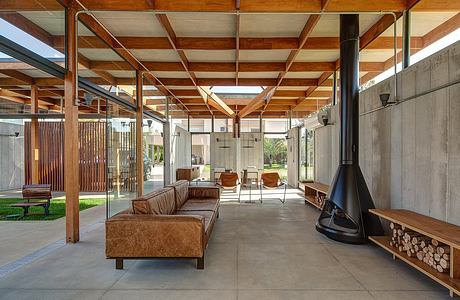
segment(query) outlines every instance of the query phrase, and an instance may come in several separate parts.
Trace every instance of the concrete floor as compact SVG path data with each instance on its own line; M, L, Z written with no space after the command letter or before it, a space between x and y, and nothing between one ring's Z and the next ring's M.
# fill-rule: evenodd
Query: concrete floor
M390 255L379 248L368 245L355 246L342 244L329 240L315 231L314 226L319 210L304 205L296 190L289 190L287 203L283 205L278 200L265 200L263 204L250 204L222 203L220 218L217 222L206 255L206 270L195 270L195 260L166 260L126 261L124 270L115 270L113 261L104 259L104 227L102 221L90 231L83 235L80 244L66 245L0 280L0 299L188 299L269 299L449 299L448 291L399 261L393 261Z

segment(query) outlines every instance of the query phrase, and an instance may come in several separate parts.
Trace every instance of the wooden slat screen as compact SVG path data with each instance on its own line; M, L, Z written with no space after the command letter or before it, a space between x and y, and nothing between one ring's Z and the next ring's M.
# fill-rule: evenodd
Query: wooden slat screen
M79 122L79 144L80 166L80 191L85 192L104 192L106 189L106 122ZM64 191L64 149L63 145L64 137L64 122L39 122L39 183L46 183L51 185L53 191ZM31 184L31 169L30 128L30 122L25 123L25 141L24 145L25 157L25 178L26 184Z

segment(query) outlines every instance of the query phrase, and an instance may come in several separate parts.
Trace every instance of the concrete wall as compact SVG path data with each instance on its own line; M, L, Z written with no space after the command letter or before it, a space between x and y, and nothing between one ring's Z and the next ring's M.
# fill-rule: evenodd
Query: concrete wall
M337 169L338 162L339 132L339 126L338 107L331 107L331 117L330 124L326 126L322 126L315 129L314 143L315 145L314 149L315 153L315 161L314 176L316 181L326 184L330 184Z
M379 94L393 91L394 78L388 79L362 92L360 96L360 164L367 183L377 207L409 209L441 220L460 225L460 41L410 67L398 75L400 104L381 108ZM323 152L325 157L338 152L338 142L335 147L321 142L331 134L320 129L317 133L318 141L316 151L318 156ZM324 160L317 159L316 169L331 168ZM326 180L328 175L321 174L320 180ZM395 98L393 93L390 100ZM330 183L331 177L326 183Z
M258 170L263 170L264 166L263 147L264 143L263 134L261 133L250 133L244 132L240 134L240 157L238 169L240 172L249 166L255 166ZM248 144L254 148L247 148ZM257 138L257 142L253 141Z
M25 178L24 171L24 126L15 124L0 122L0 168L1 172L0 181L0 190L5 190L21 188L24 183ZM19 131L19 137L2 136L13 134Z

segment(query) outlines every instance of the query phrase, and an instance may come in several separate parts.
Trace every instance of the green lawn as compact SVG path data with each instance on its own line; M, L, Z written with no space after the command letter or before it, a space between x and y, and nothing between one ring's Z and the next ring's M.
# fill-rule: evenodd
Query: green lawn
M284 165L273 163L271 167L270 168L269 164L264 164L264 172L278 172L280 176L283 180L286 180L287 178L287 167L286 169Z
M49 216L44 216L44 207L33 207L29 208L29 214L41 214L39 215L31 215L21 220L29 221L32 220L54 220L65 216L65 199L61 198L56 199L52 199L49 210L50 212ZM16 218L6 218L7 215L18 215L22 216L23 212L23 208L10 207L10 203L11 204L24 201L19 198L6 198L4 199L0 199L0 221L9 220L9 221L18 219ZM80 199L79 204L80 211L105 203L105 198L93 198L89 199Z

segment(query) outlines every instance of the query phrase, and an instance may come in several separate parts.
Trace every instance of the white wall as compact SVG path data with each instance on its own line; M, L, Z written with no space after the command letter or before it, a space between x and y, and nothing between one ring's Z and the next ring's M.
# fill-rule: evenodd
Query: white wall
M299 175L299 127L294 127L296 128L292 128L288 131L287 150L287 156L288 178L288 184L293 187L298 187Z
M171 182L176 182L176 169L178 168L191 167L191 134L186 130L178 126L175 126L174 133L171 137Z

